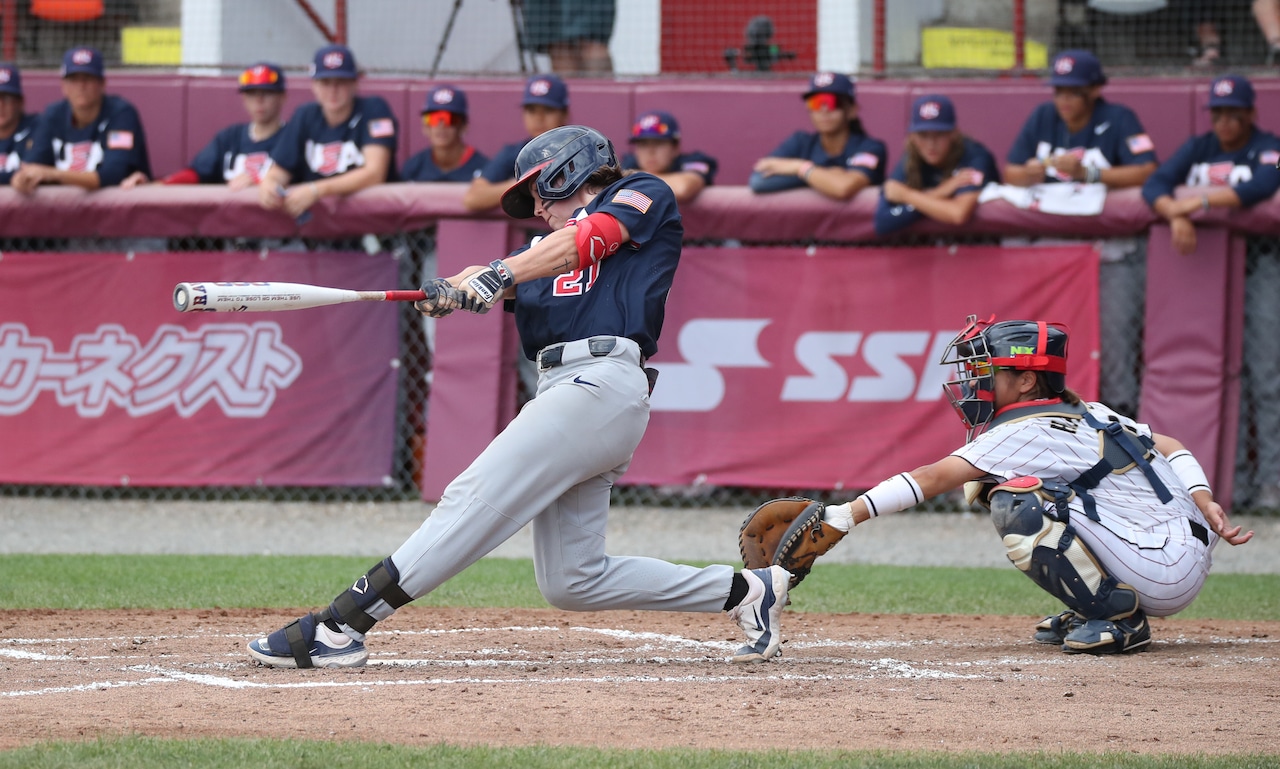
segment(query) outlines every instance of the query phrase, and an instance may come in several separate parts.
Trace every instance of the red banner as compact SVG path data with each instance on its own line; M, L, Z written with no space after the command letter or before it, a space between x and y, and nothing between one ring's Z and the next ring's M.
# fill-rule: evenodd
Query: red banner
M1088 244L1029 248L980 247L875 249L816 248L800 259L796 249L740 248L686 248L668 304L660 354L650 363L662 372L653 396L651 423L623 482L633 484L690 484L821 489L868 488L891 474L936 461L963 443L964 427L941 390L950 372L937 362L969 314L1066 322L1071 328L1069 386L1088 399L1096 398L1098 386L1098 256Z
M359 253L200 253L82 254L5 252L0 269L0 483L116 485L382 485L391 470L394 444L398 345L397 312L393 305L351 304L289 312L179 314L172 306L173 287L182 281L282 281L358 289L395 289L398 269L390 256Z

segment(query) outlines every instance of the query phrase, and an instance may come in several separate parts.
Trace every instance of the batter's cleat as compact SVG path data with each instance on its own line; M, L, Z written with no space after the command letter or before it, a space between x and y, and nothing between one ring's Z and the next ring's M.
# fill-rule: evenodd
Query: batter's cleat
M294 668L354 667L365 666L369 653L363 643L350 638L340 631L335 632L324 626L317 627L316 615L309 614L272 633L266 637L250 642L247 647L251 657L267 667Z
M1038 623L1033 638L1036 643L1058 645L1062 645L1066 636L1073 630L1079 627L1085 620L1073 610L1067 610L1057 615L1052 615L1045 618Z
M1110 620L1097 619L1084 621L1072 630L1064 637L1062 651L1069 653L1113 654L1137 651L1147 647L1151 642L1150 626L1144 612L1139 610L1130 616L1122 619Z
M729 615L746 633L749 643L743 646L730 658L731 662L749 663L767 661L781 654L782 636L780 626L780 616L786 604L791 575L782 566L774 566L753 570L745 569L741 572L748 585L748 592L741 602L729 611Z

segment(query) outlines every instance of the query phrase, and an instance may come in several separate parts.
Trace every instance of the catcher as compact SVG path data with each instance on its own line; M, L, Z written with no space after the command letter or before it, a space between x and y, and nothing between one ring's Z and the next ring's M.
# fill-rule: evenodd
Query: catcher
M1100 403L1085 403L1066 386L1068 332L1062 325L1040 321L979 321L971 315L967 327L950 343L941 363L955 366L955 378L945 384L946 394L968 428L967 445L934 463L889 478L849 503L827 507L804 499L773 500L755 511L742 526L739 543L748 568L777 563L793 574L793 585L854 526L877 516L907 509L933 496L964 486L967 501L985 505L1013 564L1067 608L1037 624L1034 640L1060 646L1064 652L1103 654L1140 650L1152 640L1147 616L1172 616L1194 601L1210 568L1212 549L1220 538L1235 546L1250 541L1254 532L1231 526L1196 458L1178 441L1120 415Z

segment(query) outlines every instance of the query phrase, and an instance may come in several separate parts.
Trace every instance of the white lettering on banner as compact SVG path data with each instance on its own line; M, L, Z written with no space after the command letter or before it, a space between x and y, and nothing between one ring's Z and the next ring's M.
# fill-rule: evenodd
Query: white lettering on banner
M661 371L662 387L656 388L651 399L651 409L657 411L712 411L721 403L725 392L725 379L717 367L769 367L770 363L761 356L757 344L759 335L772 319L694 319L685 323L678 335L678 349L685 362L653 364Z
M50 339L32 336L24 323L0 324L0 415L9 416L25 412L43 390L52 392L60 406L74 407L80 417L101 417L112 404L137 417L171 407L180 415L188 418L212 401L228 417L257 418L267 415L279 391L291 385L302 372L302 358L283 342L283 332L276 322L208 324L196 329L162 324L146 346L118 324L102 324L94 333L75 336L67 353L57 354Z
M813 331L802 333L793 346L794 358L807 373L787 377L779 394L780 402L868 402L935 401L941 397L943 384L948 378L950 369L937 363L956 334L955 330L915 331ZM656 363L663 386L655 389L651 404L652 411L711 412L722 403L727 386L720 368L768 368L773 366L758 349L759 335L772 319L697 319L686 322L679 332L678 346L685 363ZM862 362L875 373L851 377L845 366L836 359L860 354Z

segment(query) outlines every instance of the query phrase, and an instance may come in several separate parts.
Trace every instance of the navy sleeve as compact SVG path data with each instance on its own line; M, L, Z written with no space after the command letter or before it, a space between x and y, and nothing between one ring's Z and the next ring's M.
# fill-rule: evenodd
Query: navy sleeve
M221 131L196 155L190 166L197 174L201 183L211 184L224 182L223 166L228 136L228 132L238 130L239 126L232 126Z
M1271 135L1266 142L1261 142L1257 151L1260 162L1253 166L1251 180L1234 187L1243 207L1247 208L1274 196L1280 187L1280 168L1277 168L1277 155L1280 151L1280 140Z
M966 184L956 190L955 195L963 194L980 190L988 183L993 181L998 182L999 178L994 159L989 151L982 145L976 142L968 141L966 145L966 151L959 164L959 168L971 168L982 174L982 179L970 184Z
M882 185L885 178L885 168L887 164L887 150L883 142L866 136L859 146L857 151L848 161L847 170L857 171L869 177L871 185Z
M359 133L359 146L377 145L388 148L394 154L397 147L397 138L398 128L396 120L387 102L380 96L361 97L360 107L363 117Z
M806 188L807 184L797 176L789 175L780 175L765 177L761 172L753 172L749 181L749 186L754 193L770 193L793 189Z
M1194 137L1185 142L1170 159L1161 164L1142 186L1141 193L1148 206L1154 207L1155 201L1163 195L1172 196L1176 187L1184 183L1194 162L1198 138Z
M47 108L40 119L31 141L29 148L22 152L22 161L45 165L53 165L55 161L52 144L53 132L58 116L60 103L56 102Z
M142 171L150 178L151 174L145 136L136 108L124 102L108 117L105 130L101 138L103 149L103 159L97 169L100 187L117 186L125 178L136 171Z
M1142 126L1140 121L1132 110L1125 108L1120 120L1121 138L1119 153L1122 165L1137 165L1158 162L1153 141Z
M647 174L638 174L624 179L623 183L609 192L610 198L597 207L596 211L604 212L613 216L626 227L631 241L642 244L650 241L665 222L674 216L678 216L678 209L674 194L666 183L654 176Z
M405 163L400 175L402 180L408 182L427 181L421 176L425 170L425 157L429 156L432 149L428 148L410 157Z
M1010 149L1006 157L1008 163L1018 165L1023 164L1036 157L1036 148L1040 139L1039 132L1038 120L1043 104L1028 117Z
M272 162L290 174L290 180L301 179L308 171L305 165L303 127L306 111L315 105L305 104L298 108L280 130L278 139L271 153Z
M488 157L482 153L476 151L468 161L462 166L461 170L465 173L466 181L470 181L480 175L489 161Z
M912 207L899 204L893 204L887 201L882 189L874 216L874 227L877 234L883 236L896 232L923 218L923 215Z
M704 180L707 185L712 185L718 168L718 162L712 157L701 152L694 151L683 155L678 159L679 171L699 174Z
M491 183L498 184L514 178L515 161L520 151L523 147L523 143L505 145L485 166L480 176Z
M786 139L776 148L770 153L769 157L797 158L806 158L807 156L804 145L804 140L807 135L803 132L796 132Z

